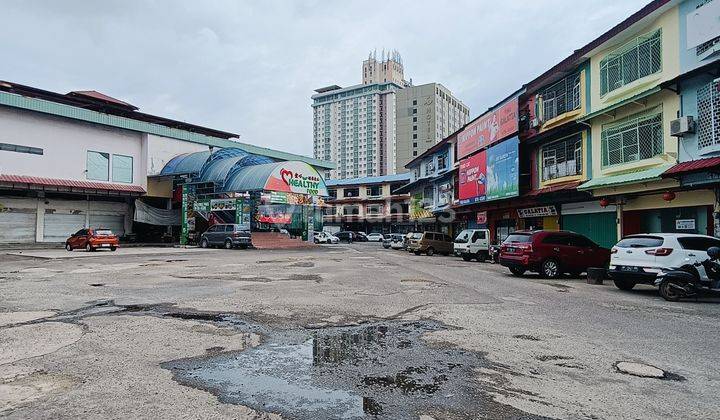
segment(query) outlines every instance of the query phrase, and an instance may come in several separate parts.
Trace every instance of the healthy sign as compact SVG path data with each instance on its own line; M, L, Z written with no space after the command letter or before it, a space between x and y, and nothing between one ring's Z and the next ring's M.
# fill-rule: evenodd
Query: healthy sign
M286 192L291 193L319 196L327 196L328 192L324 181L318 172L312 167L304 162L292 161L278 163L276 167L268 178L264 189L268 191Z

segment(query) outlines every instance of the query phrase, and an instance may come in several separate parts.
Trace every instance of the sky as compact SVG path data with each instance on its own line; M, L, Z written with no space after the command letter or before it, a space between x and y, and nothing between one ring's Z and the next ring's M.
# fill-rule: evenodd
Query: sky
M361 66L371 50L396 49L402 54L405 76L417 84L441 82L469 107L473 118L645 5L650 0L466 0L387 0L383 1L323 0L209 0L101 0L3 0L0 18L0 79L63 93L75 90L96 90L139 107L140 111L239 134L242 142L312 156L312 114L310 97L318 87L336 84L345 87L361 83Z

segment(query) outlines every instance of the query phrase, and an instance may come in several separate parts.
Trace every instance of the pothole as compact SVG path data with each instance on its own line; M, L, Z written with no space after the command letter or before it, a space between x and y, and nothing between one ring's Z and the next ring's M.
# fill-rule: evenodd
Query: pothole
M537 337L532 335L522 334L516 334L518 335L513 335L513 339L514 338L531 341L542 341L541 339Z
M651 365L637 362L621 361L615 364L616 370L621 373L633 376L645 378L660 379L679 381L685 381L684 377L664 370Z
M302 419L334 418L350 419L378 416L395 419L415 419L422 414L442 413L442 417L466 419L485 418L533 418L529 414L495 401L474 380L477 371L492 366L481 354L448 347L429 344L422 339L423 334L444 329L442 324L429 321L388 321L355 326L327 327L310 330L298 329L267 331L265 343L241 352L209 353L201 357L165 362L161 366L172 371L175 380L182 384L211 392L223 403L244 405L260 411L278 413L284 417Z

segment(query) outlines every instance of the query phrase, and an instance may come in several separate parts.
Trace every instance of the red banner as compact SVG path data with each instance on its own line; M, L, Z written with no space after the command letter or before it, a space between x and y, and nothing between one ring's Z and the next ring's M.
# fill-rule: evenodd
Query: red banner
M469 204L484 199L486 194L486 151L481 152L460 162L459 171L459 192L458 197L461 204Z
M518 101L516 97L498 108L486 114L471 124L457 135L457 151L458 159L469 155L480 149L488 146L499 140L509 136L518 131Z

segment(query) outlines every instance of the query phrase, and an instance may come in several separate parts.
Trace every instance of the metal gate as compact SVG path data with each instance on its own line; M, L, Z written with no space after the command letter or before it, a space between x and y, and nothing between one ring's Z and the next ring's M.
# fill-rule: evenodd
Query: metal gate
M602 247L610 248L616 244L618 240L617 236L616 217L616 212L603 212L601 213L592 213L580 214L562 215L561 225L563 230L572 231L586 236Z
M43 242L63 242L72 234L83 228L85 223L85 214L80 214L46 213L44 217Z
M89 227L96 228L104 228L109 229L115 234L119 237L124 236L124 222L125 218L124 215L99 215L91 214L89 218Z
M0 243L31 243L35 241L36 227L36 210L29 210L26 212L0 212Z

